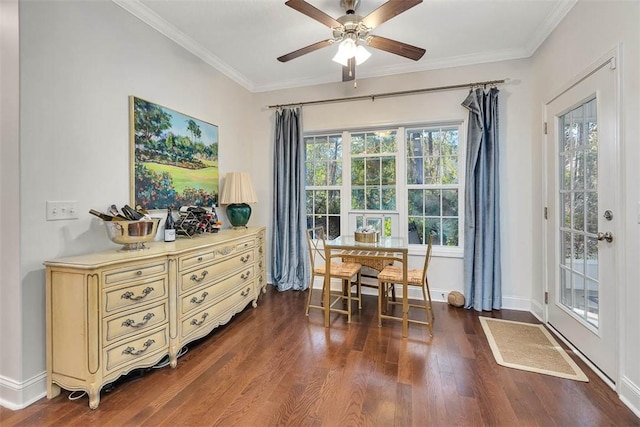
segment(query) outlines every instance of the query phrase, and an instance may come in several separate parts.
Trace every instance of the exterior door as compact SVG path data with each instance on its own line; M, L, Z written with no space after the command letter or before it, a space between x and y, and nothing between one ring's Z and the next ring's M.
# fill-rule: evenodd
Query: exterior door
M615 383L617 376L617 364L616 309L617 297L615 261L616 229L620 219L620 209L617 203L617 150L616 73L614 60L609 60L546 105L545 112L547 127L546 165L547 171L547 286L549 294L547 316L548 322Z

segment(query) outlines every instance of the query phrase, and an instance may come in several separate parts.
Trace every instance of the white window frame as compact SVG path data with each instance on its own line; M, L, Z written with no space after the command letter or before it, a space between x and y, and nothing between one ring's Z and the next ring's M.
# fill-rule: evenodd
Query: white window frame
M464 208L465 188L466 138L467 122L466 118L456 120L428 121L405 124L381 124L377 126L359 128L348 128L341 131L319 130L304 133L304 137L342 134L342 186L330 188L340 190L342 196L340 228L342 234L354 233L355 229L355 217L359 215L372 216L379 216L383 215L392 217L392 231L408 238L408 188L406 176L406 130L418 128L433 129L448 127L458 127L459 146L458 177L458 204L459 210L458 237L458 246L454 247L434 245L432 251L432 255L440 257L462 258L464 250ZM351 134L380 130L397 130L396 174L396 210L390 211L378 211L356 210L351 209ZM424 256L426 245L422 244L409 244L409 254ZM306 187L305 189L315 189L318 187Z

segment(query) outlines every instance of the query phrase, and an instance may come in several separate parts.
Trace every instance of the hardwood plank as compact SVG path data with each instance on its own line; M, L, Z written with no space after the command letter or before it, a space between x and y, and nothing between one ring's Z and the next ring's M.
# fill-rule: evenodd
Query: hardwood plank
M42 399L19 412L0 408L1 426L160 426L164 425L223 426L393 426L491 426L640 425L640 421L619 399L614 392L578 358L569 353L589 377L590 382L583 383L503 367L496 364L478 320L479 315L538 323L530 313L507 310L479 313L434 302L434 336L430 338L426 326L410 324L408 338L402 339L401 322L386 320L381 328L377 327L376 296L364 295L362 312L354 311L352 323L347 324L345 315L331 314L331 329L324 328L321 311L313 310L307 318L304 314L306 292L278 292L270 286L266 295L261 295L257 309L249 307L207 337L189 346L189 351L179 359L177 368L164 367L117 382L109 392L103 391L99 408L91 411L86 397L71 402L66 391L52 400Z

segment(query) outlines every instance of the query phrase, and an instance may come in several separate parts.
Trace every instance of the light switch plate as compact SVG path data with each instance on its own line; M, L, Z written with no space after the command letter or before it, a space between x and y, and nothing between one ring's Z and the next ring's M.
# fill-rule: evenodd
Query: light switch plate
M78 219L78 201L46 201L46 221L61 220Z

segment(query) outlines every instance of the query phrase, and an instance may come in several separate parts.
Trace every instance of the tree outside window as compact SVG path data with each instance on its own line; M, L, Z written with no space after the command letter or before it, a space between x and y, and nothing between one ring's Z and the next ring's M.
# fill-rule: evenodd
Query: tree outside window
M408 206L408 230L409 243L427 244L427 236L433 235L433 245L452 246L459 246L459 194L459 131L457 126L446 128L429 128L407 129L406 134L406 159Z
M332 239L340 235L340 218L342 175L342 135L322 135L305 137L306 155L305 163L306 171L306 206L307 228L323 226L328 239Z

